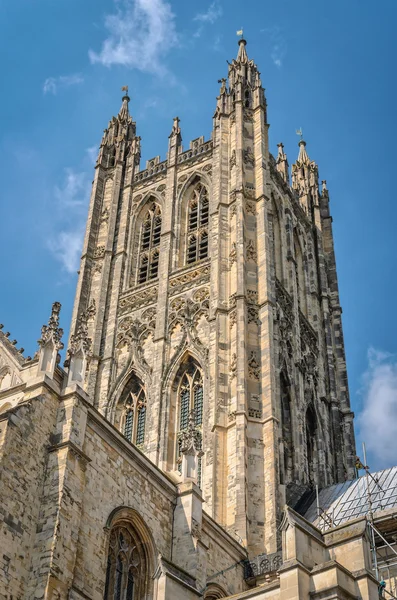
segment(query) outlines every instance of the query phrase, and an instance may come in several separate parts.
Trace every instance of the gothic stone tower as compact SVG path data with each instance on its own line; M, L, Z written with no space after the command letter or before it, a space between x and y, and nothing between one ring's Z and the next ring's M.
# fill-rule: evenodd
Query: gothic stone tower
M104 133L96 165L71 330L71 344L84 326L92 341L90 365L84 384L93 405L172 478L179 479L181 435L193 417L202 454L199 465L199 478L207 512L220 524L243 540L251 555L278 550L278 524L284 503L293 504L316 483L323 486L354 477L355 444L349 399L328 190L325 183L319 189L317 164L308 158L305 141L300 141L299 157L292 168L292 187L283 145L279 144L276 160L269 152L266 102L258 68L247 56L245 39L240 40L237 58L229 64L228 79L222 79L213 120L212 140L196 139L183 151L179 118L174 118L166 160L155 157L140 171L140 139L129 111L129 97L125 94L118 117L113 117Z

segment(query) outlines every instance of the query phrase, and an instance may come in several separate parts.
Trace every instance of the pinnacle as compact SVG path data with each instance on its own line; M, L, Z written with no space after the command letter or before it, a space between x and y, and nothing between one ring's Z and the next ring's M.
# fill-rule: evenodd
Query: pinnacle
M128 120L129 116L129 111L128 104L130 100L130 98L128 95L128 86L124 86L121 91L125 91L125 95L122 98L122 105L119 112L118 116L121 121L125 121Z
M308 164L310 163L310 159L307 153L306 148L306 142L302 139L301 139L298 144L300 148L298 157L297 162L298 162L302 164Z
M239 47L237 58L237 62L246 63L248 62L248 56L246 51L246 47L247 41L243 38L242 38L238 41Z

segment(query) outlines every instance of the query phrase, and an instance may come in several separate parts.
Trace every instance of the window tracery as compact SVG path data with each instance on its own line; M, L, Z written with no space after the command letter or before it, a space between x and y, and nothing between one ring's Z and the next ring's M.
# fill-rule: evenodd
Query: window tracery
M187 254L186 261L188 265L208 257L208 235L209 213L209 202L207 189L200 181L194 188L191 194L188 206L188 227Z
M179 409L177 444L176 453L178 470L181 471L181 454L180 452L181 434L188 429L190 415L193 410L195 428L199 435L200 449L202 444L203 403L203 380L201 370L192 360L187 366L181 378L178 391ZM200 487L201 481L201 457L198 458L198 484Z
M121 420L121 429L126 439L134 443L138 446L142 446L144 442L145 438L146 412L146 397L143 385L134 377L129 384L122 400L123 412Z
M162 220L160 207L156 203L152 203L146 215L141 227L139 251L138 271L137 282L142 283L158 277L159 257L159 252Z
M139 554L138 546L139 542L136 540L127 525L117 525L112 531L110 535L106 577L105 583L104 600L136 600L141 597L141 592L145 579L144 574L145 566L141 561Z

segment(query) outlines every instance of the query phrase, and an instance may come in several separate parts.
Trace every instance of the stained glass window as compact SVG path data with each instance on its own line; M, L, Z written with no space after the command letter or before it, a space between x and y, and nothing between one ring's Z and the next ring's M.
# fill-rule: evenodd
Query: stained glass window
M142 405L138 410L137 428L136 439L136 444L138 445L142 445L144 441L145 433L145 427L146 409L144 405Z
M104 600L135 600L135 591L140 598L144 592L145 581L145 564L141 564L141 557L138 550L139 541L135 539L127 525L119 525L112 530L110 535L108 556L104 595Z
M194 416L195 429L200 433L200 449L201 447L201 433L203 418L203 383L201 371L193 361L186 365L186 370L181 379L179 390L179 426L177 438L176 456L178 469L181 473L181 467L180 444L181 433L188 428L190 414L193 410ZM199 458L198 465L198 484L201 485L201 458Z
M130 441L132 441L133 425L134 414L133 410L129 409L128 409L126 413L124 429L124 436Z
M125 396L122 400L124 408L124 421L122 420L121 424L123 428L124 436L130 441L138 445L142 445L145 440L146 403L146 398L143 386L137 378L133 377L129 383L127 388L127 392Z

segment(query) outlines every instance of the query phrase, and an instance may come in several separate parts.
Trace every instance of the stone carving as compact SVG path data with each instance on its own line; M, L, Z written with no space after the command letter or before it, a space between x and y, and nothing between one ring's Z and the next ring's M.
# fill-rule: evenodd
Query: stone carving
M123 314L144 305L155 303L157 300L158 290L157 286L153 286L137 291L132 292L134 293L129 292L128 295L122 297L119 304L120 313Z
M155 321L157 313L156 308L152 307L143 312L141 316L142 321L147 322L150 326L154 328L155 326Z
M316 332L314 330L304 315L300 311L299 316L299 322L302 350L306 345L310 348L313 353L317 354L318 350L318 340Z
M282 559L282 552L277 552L270 554L262 554L252 559L245 561L244 568L244 579L249 580L257 576L264 575L277 572L280 568L283 562Z
M236 216L237 212L237 207L235 202L231 205L230 210L230 215L231 217Z
M233 150L229 161L229 166L231 170L236 164L236 152L237 151Z
M257 215L256 214L256 204L252 202L246 201L245 206L247 214Z
M249 377L253 379L258 380L260 379L260 365L257 359L257 354L255 351L251 351L250 357L248 360L248 373Z
M193 298L196 302L202 302L210 298L209 288L205 287L204 288L200 288L197 292L194 293Z
M254 118L252 110L249 110L245 109L244 112L244 117L243 117L245 122L253 122L254 120Z
M139 364L146 373L150 374L152 369L147 362L144 355L143 343L146 338L154 332L151 324L141 322L140 320L131 317L127 317L119 322L116 341L116 345L119 350L126 346L131 352L133 361Z
M43 325L41 331L41 336L38 342L40 348L42 348L52 341L56 352L63 349L64 345L61 340L63 333L63 329L59 327L59 317L61 306L60 302L55 302L52 306L52 312L47 325Z
M203 167L203 171L207 174L207 176L211 178L212 176L212 165L210 164L208 164Z
M248 412L249 417L253 418L257 418L260 419L262 415L261 410L252 408L250 408L249 407Z
M255 262L257 262L257 252L254 243L252 239L249 239L246 248L246 252L247 260Z
M233 412L228 413L228 418L229 422L231 422L235 420L236 416L236 411L231 411Z
M164 197L165 195L166 185L164 184L160 184L162 185L158 186L156 191L157 191Z
M247 307L247 312L248 324L253 323L259 326L261 323L259 317L259 308L257 305L249 304Z
M258 295L256 290L247 290L247 302L250 303L257 304Z
M237 257L236 244L237 243L233 242L231 248L231 250L229 256L229 263L230 267L232 266L234 262L236 262Z
M93 258L96 259L103 258L103 257L105 253L105 246L101 245L102 246L98 246L94 251L94 253Z
M194 295L192 299L185 297L180 297L176 298L170 302L170 307L168 327L168 335L170 339L175 329L181 327L182 335L173 356L176 356L187 343L191 344L207 359L209 351L207 345L203 344L198 334L197 328L203 316L207 322L209 315L209 288L200 288Z
M133 197L133 202L136 203L137 203L142 199L143 195L141 194L139 194Z
M196 285L201 281L206 281L209 279L209 275L210 269L208 264L201 266L177 276L171 278L169 283L171 292L171 296L182 289L188 289L194 285Z
M235 376L236 378L237 364L237 357L236 353L233 353L231 358L230 367L230 372L231 378L232 380Z
M252 151L251 147L247 147L243 152L243 159L245 164L252 165L253 167L255 160L254 155Z
M244 187L244 194L246 198L249 198L254 199L255 197L255 189L252 187L247 185L245 186Z
M101 221L107 223L109 219L109 208L107 207L105 207L101 214Z
M230 330L237 322L237 313L236 308L229 313L229 322Z

